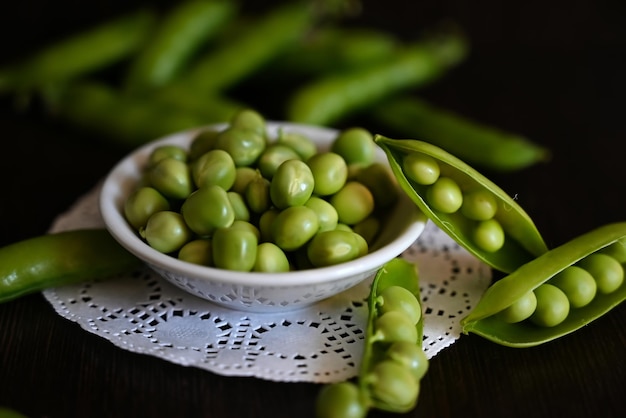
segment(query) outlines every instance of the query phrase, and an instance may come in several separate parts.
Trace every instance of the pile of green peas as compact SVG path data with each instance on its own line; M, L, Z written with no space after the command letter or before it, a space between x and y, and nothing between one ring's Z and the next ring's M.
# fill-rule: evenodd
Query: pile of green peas
M415 266L407 260L397 258L392 260L380 269L373 283L369 298L369 313L366 339L358 381L346 381L324 386L320 392L316 404L316 417L321 418L354 418L366 416L368 410L373 408L391 412L405 413L414 408L418 401L421 380L428 370L428 359L422 348L423 326L422 310L419 295L418 279Z
M222 128L201 130L192 140L188 149L177 145L162 145L153 149L146 164L142 181L125 202L124 211L127 220L150 246L161 252L191 263L238 271L281 272L328 266L352 260L367 254L382 227L385 211L398 198L393 176L386 166L375 161L375 145L371 133L360 127L348 128L338 133L327 151L318 151L315 142L302 133L286 129L280 130L276 138L269 138L265 118L255 110L243 109L235 114L228 125Z
M571 309L578 309L589 305L594 299L598 293L608 295L618 290L624 281L624 263L626 263L626 249L622 243L616 242L608 246L592 253L573 264L566 267L547 281L530 291L498 314L501 319L508 323L517 323L525 320L542 327L554 327L565 321L569 314Z
M433 158L423 153L409 153L404 156L402 163L403 169L408 178L420 185L428 186L425 197L428 204L435 210L448 214L459 212L474 223L472 237L475 244L484 251L491 252L498 251L504 245L505 235L504 230L500 223L495 217L498 207L498 203L496 197L486 189L464 190L459 183L450 177L441 175L439 163Z

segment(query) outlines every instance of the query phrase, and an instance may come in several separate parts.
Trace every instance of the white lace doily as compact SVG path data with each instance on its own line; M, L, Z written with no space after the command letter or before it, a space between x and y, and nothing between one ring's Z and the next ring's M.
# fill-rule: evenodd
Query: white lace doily
M106 280L46 290L43 294L59 315L77 323L84 329L108 340L117 346L136 353L152 355L177 364L201 368L218 374L234 376L248 376L277 381L300 381L324 383L344 380L357 375L361 355L367 311L366 300L371 279L332 298L303 309L284 313L254 313L240 312L221 307L187 293L163 280L155 273L146 268ZM423 347L429 359L460 337L460 321L476 303L491 281L491 270L463 249L430 221L420 238L402 256L416 263L419 274L425 322ZM52 223L51 232L72 229L104 226L98 210L98 194L101 187L97 186Z

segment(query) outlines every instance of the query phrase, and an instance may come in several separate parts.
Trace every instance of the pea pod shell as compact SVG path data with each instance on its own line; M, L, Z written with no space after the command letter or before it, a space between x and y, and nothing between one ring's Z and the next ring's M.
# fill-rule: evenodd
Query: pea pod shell
M510 273L523 264L546 252L548 248L530 216L506 192L466 163L441 148L426 142L410 139L391 139L377 134L374 141L385 151L393 172L402 188L419 208L438 226L456 241L479 259L494 268L506 273ZM425 199L426 188L409 180L404 173L402 167L402 155L415 152L434 157L440 165L441 173L456 180L462 188L480 188L488 190L497 198L499 207L496 218L502 226L507 236L501 249L494 252L487 252L475 245L470 236L470 225L460 213L447 214L435 211L430 206Z
M330 125L349 115L374 104L378 101L404 89L425 85L444 74L448 70L459 63L465 56L468 48L464 38L455 34L448 34L434 40L430 39L410 45L397 51L388 59L370 66L366 66L342 72L325 75L304 85L295 92L288 102L288 119L295 122L322 125Z
M247 25L242 32L211 50L205 55L200 57L182 78L181 83L184 88L188 88L196 94L209 93L225 90L244 79L275 57L296 44L311 26L313 19L312 10L307 5L286 3L282 6L255 20L253 24Z
M499 319L496 314L514 302L529 291L548 281L558 273L589 255L617 241L626 239L626 222L609 224L595 229L553 249L522 266L514 272L493 284L485 293L475 308L461 322L463 332L476 334L502 345L514 347L526 347L538 345L573 332L609 311L626 299L626 282L613 292L608 294L598 292L590 304L584 307L571 310L564 322L553 327L542 327L524 323L509 324Z
M117 62L138 50L149 36L156 22L156 17L151 10L146 9L134 12L112 20L59 41L42 49L10 69L5 73L5 77L0 77L0 90L28 91L34 89L47 87L74 79Z
M379 314L377 303L378 297L383 290L391 286L401 286L413 293L420 301L419 279L417 269L414 264L402 258L395 258L385 264L377 273L372 284L368 300L369 309L365 343L364 348L360 373L361 377L366 375L381 359L384 353L386 347L371 343L370 339L374 334L374 323ZM417 400L411 404L402 406L385 404L375 399L371 399L372 405L375 408L387 411L403 413L413 409ZM423 337L423 314L416 326L418 336L417 341L422 341ZM368 390L362 386L362 390Z
M188 62L196 51L210 38L233 16L236 8L233 3L219 0L186 0L175 7L162 21L151 39L132 61L127 75L126 84L131 91L141 91L161 86L172 80Z
M131 270L142 265L141 261L122 248L105 229L86 229L84 230L74 230L39 236L10 244L0 249L0 303L14 299L27 294L50 288L88 280L105 278L115 274Z
M550 151L521 135L504 131L461 116L432 105L416 97L405 96L388 100L375 107L370 113L374 118L392 129L410 137L416 137L438 146L474 165L501 171L511 171L523 169L534 164L547 161L550 157Z

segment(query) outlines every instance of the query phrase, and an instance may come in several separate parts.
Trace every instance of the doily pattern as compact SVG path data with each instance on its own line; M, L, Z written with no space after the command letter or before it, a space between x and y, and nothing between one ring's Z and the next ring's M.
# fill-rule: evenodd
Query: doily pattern
M302 309L281 313L257 313L241 312L218 306L190 294L172 285L146 267L102 281L90 282L47 290L42 293L59 315L77 323L85 330L108 340L117 346L136 353L151 355L180 365L198 367L214 373L231 376L247 376L276 381L329 383L349 379L358 373L367 315L367 299L370 279L331 298ZM430 359L460 337L460 321L476 303L491 281L491 270L457 244L430 221L421 236L402 256L417 264L423 301L425 323L423 348ZM99 184L57 218L51 227L50 232L72 229L104 226L98 210Z

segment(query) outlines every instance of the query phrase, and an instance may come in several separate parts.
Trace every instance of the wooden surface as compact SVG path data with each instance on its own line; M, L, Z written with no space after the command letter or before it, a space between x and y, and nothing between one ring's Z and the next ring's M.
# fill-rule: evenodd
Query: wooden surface
M426 2L388 0L384 2L366 1L362 21L410 37L444 16L453 19L467 31L472 47L470 58L441 81L419 92L432 102L510 131L522 133L553 150L553 160L517 173L485 173L518 200L535 221L551 247L601 225L626 219L626 203L623 144L626 139L624 118L626 31L626 5L617 1L500 2L496 1L468 2L445 0ZM58 316L40 293L0 305L0 405L12 407L31 417L311 417L318 386L311 384L278 383L251 378L225 377L123 350ZM626 304L622 305L576 333L534 348L516 349L499 346L475 336L464 336L431 360L429 372L423 380L419 404L408 416L431 417L614 417L626 415ZM36 110L17 112L6 97L0 99L2 201L0 205L0 246L46 232L52 220L101 179L124 152L85 133L57 123ZM5 3L0 14L0 64L30 51L49 40L121 12L139 2L128 1L114 6L103 1L81 2L63 1L53 2L29 1ZM281 118L280 114L268 113L269 118Z

